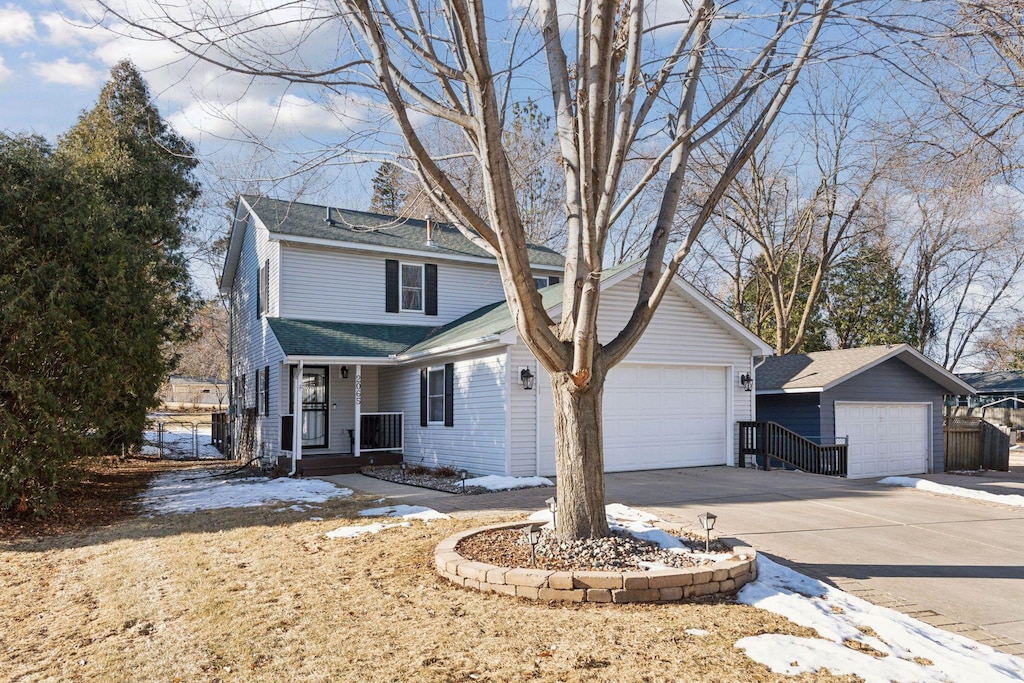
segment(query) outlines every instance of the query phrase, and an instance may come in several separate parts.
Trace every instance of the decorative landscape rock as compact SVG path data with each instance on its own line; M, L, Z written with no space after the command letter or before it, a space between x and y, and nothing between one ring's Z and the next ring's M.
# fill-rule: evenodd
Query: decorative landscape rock
M555 601L629 603L646 602L675 602L709 595L732 593L756 578L756 552L748 546L732 545L728 559L705 565L642 570L628 569L605 571L554 571L547 569L507 568L470 560L457 551L460 542L474 535L498 529L514 529L527 526L523 521L463 531L446 539L435 548L435 566L440 574L457 585L485 592L495 592L535 600Z

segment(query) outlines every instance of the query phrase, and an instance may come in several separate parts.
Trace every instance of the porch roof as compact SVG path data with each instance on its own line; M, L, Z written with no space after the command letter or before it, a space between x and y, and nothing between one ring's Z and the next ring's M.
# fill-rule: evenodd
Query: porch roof
M274 318L268 318L267 321L284 353L290 356L389 358L421 340L437 328L424 326L372 324Z

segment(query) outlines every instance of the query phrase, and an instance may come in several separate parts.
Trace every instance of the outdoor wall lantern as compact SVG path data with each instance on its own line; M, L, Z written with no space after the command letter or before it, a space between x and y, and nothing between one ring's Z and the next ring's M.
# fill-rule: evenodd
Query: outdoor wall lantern
M743 374L740 378L740 382L744 390L748 392L752 391L753 385L753 377L749 374Z
M467 470L463 469L458 471L458 473L462 483L462 493L465 494L466 490L466 480L468 476Z
M711 531L714 527L717 518L714 514L707 512L704 514L697 517L702 527L706 533L706 552L710 552L710 535Z
M520 379L523 386L524 390L532 390L534 385L534 379L535 377L529 368L523 367L520 373Z
M349 375L349 370L347 366L348 365L343 365L340 370L341 376L343 379L347 379Z
M524 534L531 547L531 557L533 566L536 566L536 545L539 543L541 535L541 529L533 524L524 527Z
M552 516L552 528L556 528L557 502L556 497L549 497L545 502Z

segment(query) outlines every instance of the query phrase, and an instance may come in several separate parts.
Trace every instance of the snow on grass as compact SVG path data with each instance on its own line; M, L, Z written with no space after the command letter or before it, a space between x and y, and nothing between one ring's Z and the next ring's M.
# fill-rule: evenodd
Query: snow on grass
M352 490L338 487L330 482L314 479L268 479L260 477L234 478L212 477L213 472L189 470L166 473L154 478L147 489L139 498L143 508L153 514L181 514L210 509L260 506L272 503L322 503L332 498L352 496Z
M817 671L824 668L837 675L856 674L867 682L912 681L916 683L971 681L999 682L1024 680L1024 660L929 625L890 609L877 606L798 573L760 556L758 560L758 580L743 587L737 601L782 615L795 623L815 629L821 637L817 639L771 634L743 638L736 643L748 656L770 667L774 672L789 675ZM877 657L843 646L844 641L858 641L885 656Z
M450 519L449 515L437 511L431 508L420 506L398 505L384 507L374 508L363 510L358 513L361 516L375 516L398 517L409 520L414 519L424 520L441 519Z
M366 525L346 526L340 527L329 532L327 532L326 536L333 539L344 538L354 538L367 533L374 534L378 533L387 529L399 527L412 527L412 522L391 523L393 524L375 523Z
M910 477L889 477L879 480L878 484L914 488L940 494L972 499L1018 507L1024 507L1024 496L1015 494L996 494L967 488L945 485L922 479Z
M489 475L489 476L467 479L464 484L468 487L480 487L492 491L498 491L546 486L554 486L552 481L543 477L518 477Z

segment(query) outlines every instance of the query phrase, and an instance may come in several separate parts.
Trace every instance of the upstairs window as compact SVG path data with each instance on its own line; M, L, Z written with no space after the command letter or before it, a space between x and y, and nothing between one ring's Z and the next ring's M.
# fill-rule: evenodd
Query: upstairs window
M419 264L402 263L394 259L386 259L385 264L385 310L390 313L415 312L430 316L438 316L438 265L433 263Z
M257 293L256 305L257 311L257 318L264 316L267 312L268 308L269 290L269 258L258 270Z
M423 311L423 265L402 263L400 271L401 310L419 312Z
M538 289L541 289L549 286L549 278L545 276L541 276L537 277L534 277L535 284Z

